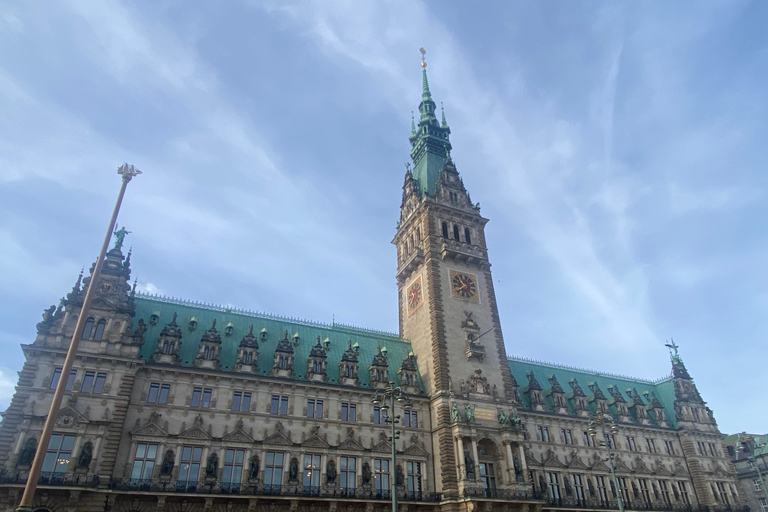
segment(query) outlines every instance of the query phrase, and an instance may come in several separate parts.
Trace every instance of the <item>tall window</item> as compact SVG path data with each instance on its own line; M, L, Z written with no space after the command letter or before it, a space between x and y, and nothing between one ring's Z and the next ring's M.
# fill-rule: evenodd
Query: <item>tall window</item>
M278 369L282 369L286 370L290 369L290 360L288 356L285 356L281 355L279 356L278 357Z
M167 402L170 389L170 384L162 384L155 382L152 383L150 383L149 391L147 397L147 402L150 403L166 404Z
M404 410L404 421L403 425L406 427L418 428L418 415L417 411L411 410Z
M288 415L288 396L272 395L270 413L277 415Z
M154 444L138 443L136 448L131 476L131 484L135 485L148 484L152 479L158 445Z
M421 494L422 490L422 462L417 462L409 461L406 463L408 492L417 494L417 496Z
M242 479L242 475L244 455L244 450L234 449L227 449L225 452L221 488L226 489L239 490Z
M374 459L374 487L377 493L377 497L389 496L390 484L390 461L387 459Z
M689 505L690 505L690 499L687 487L687 483L684 481L679 481L678 484L678 490L679 488L681 498L684 504Z
M668 440L664 440L666 454L674 455L676 454L673 442Z
M162 345L161 352L163 354L173 354L175 351L175 342L167 340L164 340Z
M722 500L724 504L730 505L730 500L728 496L728 493L723 482L717 482L716 484L717 488Z
M708 443L707 443L709 450L709 454L714 457L715 456L719 455L718 454L715 443L710 442Z
M387 410L384 410L379 407L374 407L374 424L386 424L387 416Z
M42 473L65 473L71 458L71 454L74 443L75 436L69 435L53 434L50 439L42 467Z
M356 459L353 457L340 457L340 470L339 474L340 478L340 488L353 491L356 486Z
M304 467L303 484L305 492L309 490L313 491L318 489L319 491L321 470L321 455L317 454L304 454Z
M583 480L582 476L577 474L571 475L573 487L574 496L578 501L580 503L584 502L585 498Z
M102 340L106 325L106 320L102 319L97 323L93 338L96 341Z
M251 400L251 392L246 392L236 391L233 393L232 410L235 411L241 411L246 412L250 410Z
M266 456L264 474L264 491L268 494L279 494L282 481L284 458L284 452L267 452Z
M754 490L759 493L762 489L762 485L760 481L760 479L756 478L753 481L754 486Z
M619 485L619 489L625 504L628 505L630 504L630 496L628 490L628 486L626 478L622 477L617 478Z
M323 400L308 399L307 404L307 418L323 418Z
M494 497L493 494L496 488L496 484L495 469L493 463L481 462L479 463L480 473L480 480L486 492L489 497Z
M251 351L244 351L243 354L242 360L242 364L251 365L253 362L253 352Z
M574 444L573 441L572 431L569 429L561 429L561 441L565 444Z
M465 236L465 240L467 244L471 244L471 237L469 228L465 228L464 231Z
M108 374L100 372L86 371L83 380L80 391L84 393L88 393L101 394Z
M458 241L460 240L459 229L460 228L456 225L453 226L453 231L454 239Z
M81 338L82 339L90 339L92 332L94 323L94 319L89 317L86 321Z
M341 420L343 421L356 422L356 404L349 403L343 402L341 405Z
M57 386L61 376L62 368L60 367L54 369L54 372L48 389L55 389ZM77 374L77 370L71 370L66 384L65 391L71 391Z
M549 496L550 500L556 501L561 499L560 488L558 474L551 472L547 472L548 488Z
M636 445L635 438L632 436L625 436L626 443L627 445L627 449L631 451L637 451L637 447Z
M768 512L768 499L764 498L760 498L759 500L761 507L761 512Z
M211 400L212 392L212 388L206 388L194 387L190 405L193 407L198 407L209 408Z
M549 432L548 427L537 426L537 432L538 440L544 442L550 442Z
M654 439L648 438L646 438L646 442L648 450L651 453L656 453L656 448Z
M603 476L595 476L596 485L599 499L600 499L601 503L608 503L608 498L605 479Z
M607 446L611 449L617 449L617 445L614 434L605 434L605 438Z
M642 500L647 504L651 504L651 499L650 492L647 479L638 479Z
M202 454L202 447L188 446L183 446L181 454L177 484L180 488L191 487L195 486L199 476Z
M443 222L442 225L442 234L444 238L448 238L448 227L447 223Z
M671 503L669 487L667 481L663 480L659 480L659 485L663 501L666 505L670 505Z
M583 438L585 446L591 447L595 447L595 441L593 437L586 431L583 431Z

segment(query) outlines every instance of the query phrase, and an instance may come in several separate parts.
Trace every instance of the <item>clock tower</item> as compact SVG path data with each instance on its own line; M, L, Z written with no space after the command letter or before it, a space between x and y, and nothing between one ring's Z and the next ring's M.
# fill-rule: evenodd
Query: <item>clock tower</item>
M463 480L475 480L476 446L468 447L460 441L466 428L489 428L487 435L503 443L499 419L515 412L518 401L517 385L508 367L483 229L488 220L481 216L479 205L474 204L451 157L450 130L443 111L439 122L427 79L426 63L422 62L422 91L418 124L413 120L410 140L413 165L406 165L400 219L393 243L397 246L397 273L400 335L410 341L431 403L435 465L444 493L460 492Z

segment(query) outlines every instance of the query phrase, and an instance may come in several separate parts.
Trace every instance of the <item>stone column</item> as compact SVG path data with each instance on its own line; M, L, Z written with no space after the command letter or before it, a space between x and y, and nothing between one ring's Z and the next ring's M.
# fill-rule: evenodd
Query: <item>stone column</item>
M514 470L514 459L511 444L511 442L505 443L507 459L507 467L508 483L515 483L516 481Z
M460 435L457 437L458 445L458 453L457 453L459 477L459 481L463 481L467 478L467 474L465 470L464 459L464 450L463 439Z
M520 460L521 468L524 480L526 480L528 471L527 468L527 464L525 456L524 448L522 444L517 444L518 452L518 456Z
M477 446L477 441L474 437L471 438L472 448L474 458L475 472L475 480L478 481L480 476L479 465L479 460Z

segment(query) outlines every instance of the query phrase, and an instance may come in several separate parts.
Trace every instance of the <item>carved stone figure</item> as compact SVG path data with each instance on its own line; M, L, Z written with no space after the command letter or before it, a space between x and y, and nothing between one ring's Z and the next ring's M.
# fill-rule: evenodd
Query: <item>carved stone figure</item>
M138 338L142 338L147 329L147 326L143 319L139 319L137 328L134 332L134 336Z
M122 246L126 235L132 233L126 230L124 226L120 229L114 231L115 240L115 244L114 249L120 249Z
M369 484L371 480L372 475L370 466L368 462L363 463L362 471L362 475L363 483L365 484Z
M86 469L89 467L92 460L93 448L93 444L90 442L86 442L82 447L77 462L76 469Z
M298 465L298 461L296 458L292 458L290 463L289 470L289 480L293 482L297 481L298 479L298 474L299 470Z
M327 484L335 483L336 477L337 475L336 464L334 460L329 460L327 464L326 471Z
M403 469L401 465L397 465L396 468L395 481L396 485L400 485L399 486L404 484L404 474Z
M500 425L505 425L508 423L508 419L506 414L503 410L499 409L497 412L497 418Z
M173 450L167 450L165 453L162 461L160 475L171 475L174 466L174 462L175 456Z
M523 481L523 477L519 458L518 457L514 457L513 459L513 463L515 475L518 482L522 482Z
M460 413L459 408L457 404L453 404L451 411L451 417L452 421L459 421L460 419Z
M464 458L467 476L468 479L472 480L476 479L475 478L474 460L469 454L465 454L465 458Z
M218 456L216 453L212 453L208 458L206 469L206 478L216 478L217 474L218 466Z
M467 405L465 409L465 413L467 422L475 422L474 409L471 405Z
M36 449L36 443L37 443L35 438L30 438L25 441L20 453L17 465L22 466L27 466L31 465L35 455Z
M260 466L260 461L258 455L253 455L250 460L249 475L249 479L256 480L258 477Z
M591 479L589 477L587 480L588 489L590 496L594 496L595 494L595 488L593 483Z

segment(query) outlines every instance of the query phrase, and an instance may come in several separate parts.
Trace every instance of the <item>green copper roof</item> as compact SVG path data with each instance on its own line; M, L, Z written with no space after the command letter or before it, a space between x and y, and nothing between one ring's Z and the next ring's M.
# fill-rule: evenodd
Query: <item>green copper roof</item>
M289 340L293 343L294 334L298 334L298 344L294 345L294 379L304 380L310 351L316 345L318 335L322 341L328 339L330 345L327 355L327 383L336 385L338 378L338 364L350 341L358 347L359 377L361 389L370 388L368 368L380 347L385 348L390 380L398 382L397 371L412 350L410 343L391 333L352 327L335 323L331 325L212 305L137 293L134 326L142 318L148 327L144 335L145 341L140 352L142 358L149 360L157 346L157 341L164 326L170 322L175 312L178 316L176 321L182 331L180 357L182 366L191 367L204 334L216 319L216 327L222 340L220 359L222 371L231 371L235 364L240 341L249 332L249 325L254 324L254 334L267 333L267 339L264 343L259 339L258 369L261 375L269 375L272 368L275 349L287 330ZM194 316L198 325L194 331L189 331L189 323ZM158 315L160 319L153 325L149 322L152 314ZM227 337L225 329L231 324L232 334ZM423 392L423 386L419 375L419 385Z
M422 81L422 100L419 105L420 119L417 126L412 126L412 132L409 140L412 146L411 156L414 163L413 170L413 176L418 184L421 194L434 195L439 175L448 157L451 146L449 138L450 129L445 121L445 116L443 111L442 126L435 115L436 107L429 89L426 67L424 67Z
M542 389L542 393L546 399L549 410L553 410L553 403L547 392L551 386L548 378L554 375L566 394L573 392L568 380L575 378L587 397L593 394L587 385L591 382L596 383L607 399L612 398L607 387L616 386L629 405L633 402L626 390L636 389L645 403L649 402L643 393L655 393L663 407L668 424L673 428L677 426L675 417L674 404L675 398L672 377L668 377L654 381L591 371L521 358L509 357L508 362L511 371L519 386L520 397L525 408L530 409L530 402L523 390L529 383L527 373L532 372ZM569 408L574 404L569 403Z

